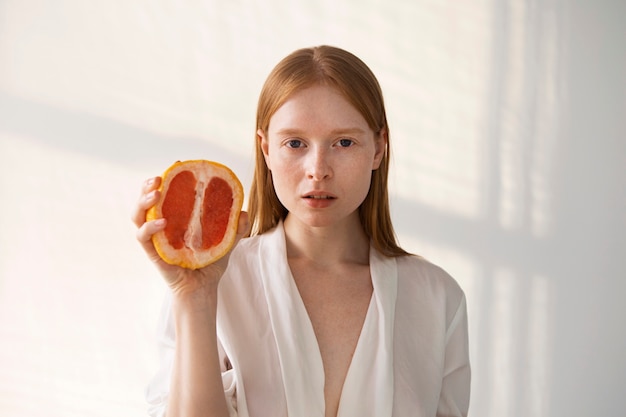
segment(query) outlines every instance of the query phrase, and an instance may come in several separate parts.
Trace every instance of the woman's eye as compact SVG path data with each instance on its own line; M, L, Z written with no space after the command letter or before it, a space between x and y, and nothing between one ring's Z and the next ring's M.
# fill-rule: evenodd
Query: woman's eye
M352 145L353 143L354 142L350 139L340 139L339 141L339 145L342 147L348 147Z
M286 145L290 148L299 148L303 146L303 144L301 140L297 139L292 139L288 141L287 141Z

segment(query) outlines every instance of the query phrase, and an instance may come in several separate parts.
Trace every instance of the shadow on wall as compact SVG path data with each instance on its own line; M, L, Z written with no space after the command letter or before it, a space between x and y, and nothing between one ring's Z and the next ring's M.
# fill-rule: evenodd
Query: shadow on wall
M394 201L394 214L402 226L401 233L459 254L471 264L470 277L454 276L466 285L469 299L473 376L471 411L488 416L555 416L622 415L625 404L619 387L626 386L626 361L621 359L626 348L626 333L620 299L626 288L625 242L626 183L626 143L623 139L626 91L624 79L626 54L618 54L620 33L605 28L620 28L619 13L611 7L567 8L563 2L555 1L536 8L527 3L495 2L490 81L483 110L486 127L481 135L479 181L480 207L475 217L464 217L408 199Z
M241 155L216 146L214 142L198 138L166 136L144 130L122 122L110 120L94 115L67 110L19 98L0 91L0 108L5 116L0 125L0 129L11 133L60 150L83 154L87 156L135 169L145 169L151 172L164 169L176 160L199 158L214 159L236 168L237 172L248 173L251 161L244 161Z

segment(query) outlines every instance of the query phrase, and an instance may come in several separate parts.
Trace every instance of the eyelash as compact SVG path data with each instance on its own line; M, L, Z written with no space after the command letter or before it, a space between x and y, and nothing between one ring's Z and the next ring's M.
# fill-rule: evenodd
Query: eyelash
M291 139L286 142L286 146L293 149L297 149L303 146L304 145L301 139ZM342 138L337 141L337 143L341 146L339 147L344 147L346 148L351 146L355 143L353 139L346 138ZM347 142L349 143L344 143Z

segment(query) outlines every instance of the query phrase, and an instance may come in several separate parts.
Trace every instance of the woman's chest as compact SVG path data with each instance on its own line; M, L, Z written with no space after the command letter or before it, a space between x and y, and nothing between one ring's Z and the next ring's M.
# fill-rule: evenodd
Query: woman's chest
M315 274L312 270L300 271L296 268L293 272L295 281L307 313L316 338L324 370L324 394L326 406L326 416L336 416L345 380L355 352L372 297L372 286L368 268L358 268L347 275L328 276L324 274Z

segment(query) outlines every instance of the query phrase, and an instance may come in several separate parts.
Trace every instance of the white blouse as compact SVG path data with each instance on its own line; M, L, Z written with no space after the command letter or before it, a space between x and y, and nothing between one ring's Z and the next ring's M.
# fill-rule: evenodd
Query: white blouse
M378 417L393 416L446 417L467 416L470 392L470 373L465 295L453 278L441 269L417 256L387 258L371 248L370 261L373 295L343 388L337 417L369 416ZM269 233L241 240L231 255L228 268L220 283L217 323L224 389L231 416L250 417L323 417L325 405L323 364L313 328L288 266L283 228L281 224ZM162 367L147 388L147 396L150 416L165 416L175 345L175 337L170 298L166 297L159 326Z

